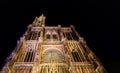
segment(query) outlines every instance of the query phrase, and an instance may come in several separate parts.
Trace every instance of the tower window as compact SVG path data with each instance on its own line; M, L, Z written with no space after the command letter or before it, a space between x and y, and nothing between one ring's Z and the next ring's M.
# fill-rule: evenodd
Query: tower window
M53 34L53 39L57 39L57 35Z
M48 33L46 36L46 39L50 39L50 35Z

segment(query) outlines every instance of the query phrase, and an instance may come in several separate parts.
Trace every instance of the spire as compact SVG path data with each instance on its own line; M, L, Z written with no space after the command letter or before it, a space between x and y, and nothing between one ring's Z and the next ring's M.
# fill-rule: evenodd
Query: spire
M41 16L44 16L43 12Z
M33 26L45 26L45 20L46 18L43 13L41 16L35 18L35 20L33 22Z
M43 14L38 18L40 25L45 25L45 21L46 17L45 18L44 14Z

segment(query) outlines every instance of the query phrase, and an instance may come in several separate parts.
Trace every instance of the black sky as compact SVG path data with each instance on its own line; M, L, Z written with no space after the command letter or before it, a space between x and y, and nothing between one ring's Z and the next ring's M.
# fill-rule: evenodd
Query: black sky
M43 12L46 17L46 25L56 25L60 24L63 26L70 26L72 23L76 28L76 29L80 34L86 41L91 50L95 53L109 73L118 73L118 69L120 64L119 48L120 50L119 44L120 38L120 33L119 29L120 29L118 25L120 24L119 20L120 20L119 2L113 1L105 1L87 0L89 1L83 0L80 1L76 0L71 1L59 0L52 0L48 1L44 0L34 1L36 0L30 1L24 1L20 0L15 1L11 0L12 1L7 1L1 2L0 19L1 17L0 23L1 27L0 31L1 31L0 41L1 39L0 54L0 65L2 66L3 63L5 59L12 51L16 46L17 42L23 34L27 29L27 26L32 23L32 22L36 16L40 16Z

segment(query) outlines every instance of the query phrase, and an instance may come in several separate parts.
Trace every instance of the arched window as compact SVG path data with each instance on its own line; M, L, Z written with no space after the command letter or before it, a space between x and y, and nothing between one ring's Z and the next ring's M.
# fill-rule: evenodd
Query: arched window
M53 36L53 39L57 40L58 38L56 34L51 35Z
M45 35L46 39L46 40L50 40L51 38L51 34L50 30L47 30Z
M47 34L46 37L46 39L50 39L50 34Z
M64 61L64 57L62 53L56 49L49 49L47 50L43 53L43 54L42 58L43 62L48 63L59 63Z
M58 40L58 34L55 29L54 31L53 29L52 36L53 40Z

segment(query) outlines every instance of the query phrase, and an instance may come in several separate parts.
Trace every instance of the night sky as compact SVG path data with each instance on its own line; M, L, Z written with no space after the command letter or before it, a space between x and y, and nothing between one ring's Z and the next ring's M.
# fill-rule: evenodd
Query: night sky
M32 23L34 19L36 16L40 16L43 13L46 17L46 25L52 25L56 26L59 24L61 24L61 26L67 26L74 25L81 36L86 40L87 44L89 47L96 55L100 60L109 73L119 73L118 71L120 63L120 56L119 52L120 46L119 48L120 37L120 33L119 29L120 29L118 25L120 24L120 9L119 2L113 1L106 1L88 0L89 1L83 0L76 0L71 1L59 0L52 0L48 1L44 0L35 1L28 0L30 1L23 1L19 0L15 1L9 1L5 0L7 1L1 2L0 7L0 32L1 33L0 38L0 44L1 42L0 49L0 66L2 66L7 56L13 51L17 44L17 42L27 29L27 26Z

